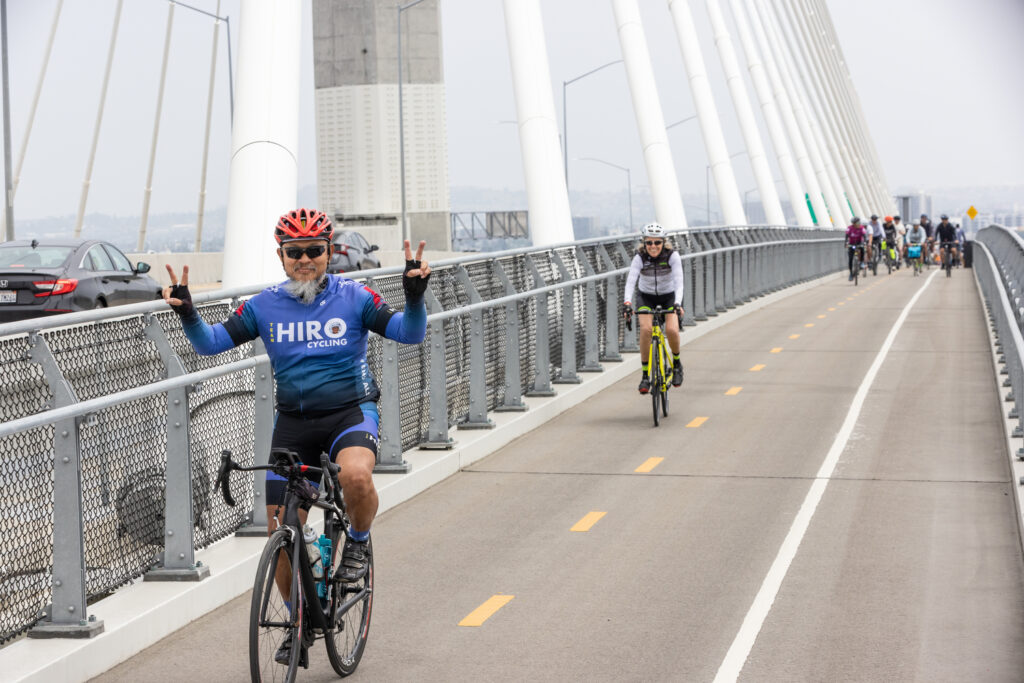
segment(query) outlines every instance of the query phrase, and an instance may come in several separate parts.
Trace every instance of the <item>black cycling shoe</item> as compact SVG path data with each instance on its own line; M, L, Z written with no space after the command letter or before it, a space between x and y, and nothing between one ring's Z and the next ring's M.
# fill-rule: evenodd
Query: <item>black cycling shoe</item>
M354 582L359 580L366 574L370 559L369 542L359 542L349 539L345 544L337 576L341 582Z
M292 633L289 632L277 650L274 657L275 662L286 666L290 663L292 643Z
M646 394L650 392L651 383L649 377L645 375L643 376L638 388L641 394Z
M673 367L673 375L672 384L674 387L678 387L682 385L684 377L684 372L680 360L674 360Z

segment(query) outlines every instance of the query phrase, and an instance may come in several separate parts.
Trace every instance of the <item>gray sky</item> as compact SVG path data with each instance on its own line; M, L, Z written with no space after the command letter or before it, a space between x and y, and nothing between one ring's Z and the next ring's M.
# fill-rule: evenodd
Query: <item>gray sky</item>
M1024 3L1020 0L827 0L892 191L955 186L1024 184L1024 40ZM16 216L24 219L76 213L98 104L116 0L66 0L16 199ZM451 184L514 189L524 188L516 126L501 123L515 118L501 0L442 0ZM167 13L164 0L126 0L87 210L123 215L141 213ZM212 32L210 19L178 7L154 178L151 212L196 211ZM570 157L596 157L631 169L634 189L647 184L624 68L618 64L568 86ZM609 0L542 0L556 112L561 117L562 82L621 56ZM17 163L56 0L8 1L13 151ZM639 0L667 124L695 112L666 0ZM208 177L208 208L226 204L229 145L226 38L222 27ZM744 149L702 1L690 0L730 153ZM309 0L302 0L304 24L299 186L316 183ZM668 131L683 193L703 194L707 161L696 120ZM625 187L624 174L599 163L569 162L573 190L615 191ZM221 0L221 13L230 16L234 54L238 54L239 0ZM741 193L756 186L744 155L734 160ZM213 12L217 0L192 0L191 4Z

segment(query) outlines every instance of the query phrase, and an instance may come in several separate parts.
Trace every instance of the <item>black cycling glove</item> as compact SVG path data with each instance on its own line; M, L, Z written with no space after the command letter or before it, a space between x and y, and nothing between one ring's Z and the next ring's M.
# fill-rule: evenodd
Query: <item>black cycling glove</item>
M418 298L422 297L428 286L430 275L424 277L408 275L409 271L420 268L421 264L421 260L406 260L405 269L403 276L403 287L407 298Z
M183 318L190 316L194 310L190 292L187 285L176 284L171 286L170 297L178 299L182 302L180 306L171 306L173 311Z

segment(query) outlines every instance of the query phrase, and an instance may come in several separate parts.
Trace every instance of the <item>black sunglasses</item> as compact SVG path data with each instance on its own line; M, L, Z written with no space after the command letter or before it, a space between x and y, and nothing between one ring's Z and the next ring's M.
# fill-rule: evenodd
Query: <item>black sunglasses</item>
M663 240L646 240L644 245L651 246L659 246L663 244Z
M320 257L328 248L324 245L315 245L306 247L287 247L283 248L284 253L292 260L300 260L303 254L307 255L311 260Z

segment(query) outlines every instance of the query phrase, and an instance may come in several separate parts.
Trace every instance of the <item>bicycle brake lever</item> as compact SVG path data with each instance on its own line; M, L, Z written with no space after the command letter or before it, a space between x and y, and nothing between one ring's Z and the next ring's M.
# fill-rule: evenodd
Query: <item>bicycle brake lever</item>
M235 508L236 504L230 492L229 483L230 473L232 469L236 469L237 465L231 460L231 452L225 449L221 456L221 463L215 485L215 489L220 488L224 499L227 505Z

